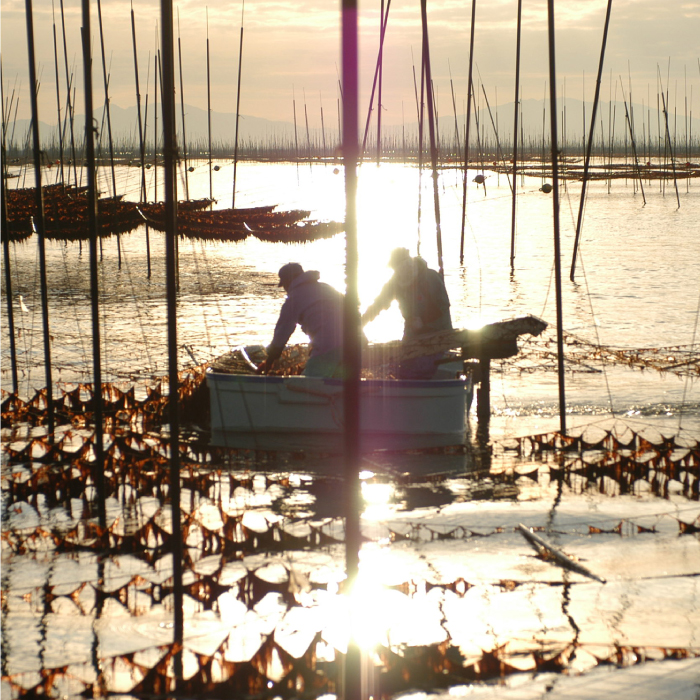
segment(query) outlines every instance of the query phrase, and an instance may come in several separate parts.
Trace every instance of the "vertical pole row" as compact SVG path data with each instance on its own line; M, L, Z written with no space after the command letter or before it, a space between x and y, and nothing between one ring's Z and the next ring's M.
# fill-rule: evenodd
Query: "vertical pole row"
M174 626L175 672L176 682L182 680L182 647L184 632L182 571L182 544L180 502L179 418L178 403L177 320L176 297L176 257L177 211L176 179L177 149L175 122L175 80L172 0L161 0L162 61L164 162L166 233L166 281L168 316L167 331L168 340L170 449L170 493L172 513L172 543L174 594Z
M428 116L432 171L437 248L439 272L442 278L444 272L441 227L441 222L439 202L438 173L438 154L436 138L435 114L432 85L427 20L427 0L421 0L421 9L423 44L423 69L425 77L426 95L428 106Z
M33 154L35 177L36 199L36 211L34 223L38 239L40 270L40 279L44 349L44 355L47 407L47 427L50 439L52 440L55 426L54 417L53 392L49 319L48 304L48 290L45 249L45 224L41 169L41 159L38 104L38 90L36 68L32 0L25 0L28 47L30 91L32 122Z
M510 261L511 273L514 269L515 247L516 221L517 164L518 154L518 127L519 105L520 63L522 0L518 0L517 19L516 58L514 113L513 148L513 170L512 205L511 228L511 246Z
M467 111L466 120L465 143L464 168L463 191L460 242L460 266L464 261L464 247L465 227L467 200L467 189L468 175L471 110L473 90L473 60L475 28L475 16L476 0L472 0L471 22L470 45L468 77Z
M232 202L231 209L235 208L235 201L237 172L238 154L239 125L240 109L241 78L242 72L243 27L244 11L244 1L242 5L241 27L240 31L239 54L236 109L236 117L234 141L233 175L232 196ZM295 142L296 140L296 109L295 111ZM296 157L298 158L298 143Z
M557 114L555 46L554 17L554 0L548 0L548 27L549 59L551 152L554 242L554 254L556 303L558 363L560 425L560 433L566 435L566 411L564 365L562 298L559 205Z
M360 493L359 472L361 448L360 443L360 417L359 394L361 355L360 337L361 333L357 279L358 275L357 224L356 208L358 145L358 23L357 0L342 0L342 29L343 123L343 152L345 175L346 215L345 220L346 242L346 290L344 314L344 361L346 369L344 384L344 410L345 420L344 443L345 504L346 516L346 564L348 593L356 579L359 567L360 531ZM360 700L361 694L360 649L351 638L346 656L344 700Z
M610 19L612 0L608 0L597 78L594 100L592 111L591 122L586 150L578 215L570 275L570 280L574 282L577 254L583 218L583 215L588 177L593 144L596 117L599 100L602 75L609 23Z
M82 0L82 44L84 71L85 121L85 156L87 164L89 247L90 256L90 279L92 322L93 368L94 375L93 388L93 407L95 427L94 447L95 451L94 476L97 491L99 524L102 528L106 528L106 521L104 467L101 355L99 316L99 286L97 262L98 217L96 176L93 121L92 64L90 45L91 36L89 0Z

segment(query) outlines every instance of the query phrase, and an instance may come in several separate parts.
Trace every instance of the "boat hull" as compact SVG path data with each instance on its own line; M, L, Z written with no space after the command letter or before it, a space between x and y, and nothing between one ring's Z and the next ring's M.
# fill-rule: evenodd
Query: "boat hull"
M342 380L297 376L283 377L218 373L210 370L206 375L210 395L212 442L223 445L275 449L332 449L341 447L344 423ZM471 382L460 379L422 381L414 380L386 380L362 379L360 391L360 410L362 449L398 449L463 444L466 432L468 411L471 400Z

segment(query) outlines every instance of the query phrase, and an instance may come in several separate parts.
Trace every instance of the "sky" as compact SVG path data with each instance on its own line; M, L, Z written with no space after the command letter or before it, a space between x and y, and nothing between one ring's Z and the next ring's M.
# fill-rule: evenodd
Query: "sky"
M325 0L248 0L243 9L239 0L182 1L174 4L182 49L184 102L207 109L206 41L208 17L211 75L211 110L235 113L241 19L244 27L241 96L241 114L291 123L296 102L297 118L303 120L304 106L311 127L319 126L322 105L326 124L337 125L338 84L340 69L340 2ZM656 104L658 74L669 94L669 107L700 114L700 0L613 0L601 93L603 101L631 90L634 103ZM608 0L555 0L557 98L593 99ZM470 0L427 0L431 66L440 115L453 112L452 89L458 114L465 112L469 54L471 4ZM412 67L420 65L421 23L419 0L392 0L390 7L384 51L382 122L397 125L417 120ZM476 0L474 79L483 83L491 105L510 103L514 97L517 0ZM136 104L130 6L125 0L101 0L111 102L125 108ZM2 62L6 105L13 91L19 96L18 117L29 117L26 13L24 0L1 0ZM524 0L522 12L521 65L521 99L548 99L547 0ZM40 120L56 124L52 2L34 0L36 58L40 80ZM359 4L360 30L360 125L365 121L378 49L381 0L362 0ZM153 59L157 44L160 3L153 0L135 0L134 7L142 100L153 91ZM80 47L81 3L77 0L63 0L69 72L74 71L78 113L83 113L82 58ZM104 98L96 0L92 0L94 106L100 106ZM63 101L67 90L61 28L60 0L55 1L55 19L59 50L59 84Z

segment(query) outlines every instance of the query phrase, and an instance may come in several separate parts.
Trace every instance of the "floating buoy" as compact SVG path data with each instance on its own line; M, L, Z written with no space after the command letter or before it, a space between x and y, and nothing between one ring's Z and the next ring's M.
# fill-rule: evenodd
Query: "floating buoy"
M479 174L478 176L477 174L473 180L473 181L478 184L482 184L485 182L485 178L484 175Z
M548 183L544 183L540 189L540 191L546 194L548 194L552 192L552 185Z
M193 172L195 170L194 166L190 166L188 169L189 172Z
M339 172L340 172L338 168L337 167L333 169L333 174L339 174Z
M150 163L145 166L147 170L150 169L151 169L152 165Z
M220 170L220 166L219 165L215 165L213 169L214 169L214 171L218 172Z

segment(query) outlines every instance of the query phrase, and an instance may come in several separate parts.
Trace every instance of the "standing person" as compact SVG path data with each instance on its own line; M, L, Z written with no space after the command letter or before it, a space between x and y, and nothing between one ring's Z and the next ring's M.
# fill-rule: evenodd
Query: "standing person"
M362 325L369 323L383 310L387 309L395 298L398 302L404 321L403 342L411 341L423 335L452 329L449 298L443 281L438 272L428 268L427 263L420 257L411 257L407 248L396 248L390 255L389 265L395 272L384 286L375 300L362 315ZM399 369L399 379L429 379L434 376L438 361L444 353L439 353L434 355L412 359L402 362Z
M343 316L344 296L328 284L319 282L320 275L319 271L304 271L299 263L290 262L279 268L279 286L284 288L287 294L278 319L272 341L267 349L267 358L259 367L258 372L262 374L269 372L275 362L280 356L288 340L298 325L310 338L310 355L304 370L304 375L322 377L342 377Z

